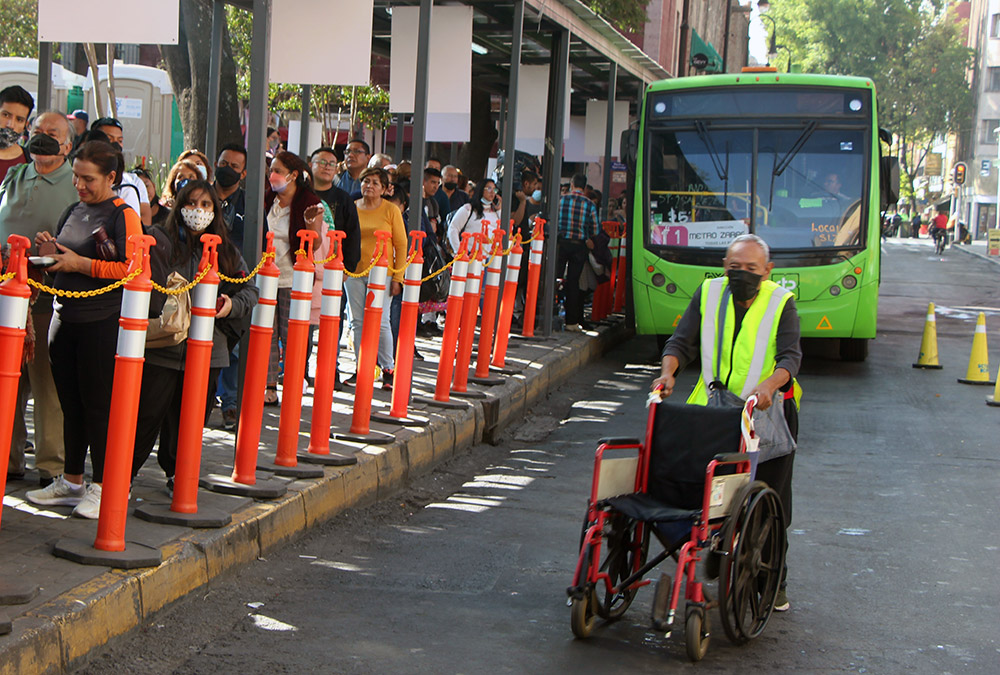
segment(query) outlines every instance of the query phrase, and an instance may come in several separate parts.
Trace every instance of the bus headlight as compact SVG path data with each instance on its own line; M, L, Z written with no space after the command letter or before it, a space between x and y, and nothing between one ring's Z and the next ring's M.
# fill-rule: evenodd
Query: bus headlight
M847 275L842 280L842 285L847 289L854 289L857 285L857 280L855 276Z
M834 285L830 288L830 292L832 296L837 296L840 294L841 290L839 286Z
M657 272L651 276L651 281L654 286L661 287L665 285L666 281L665 276L661 273Z
M673 283L671 283L667 285L665 290L670 294L674 294L677 290L677 286Z

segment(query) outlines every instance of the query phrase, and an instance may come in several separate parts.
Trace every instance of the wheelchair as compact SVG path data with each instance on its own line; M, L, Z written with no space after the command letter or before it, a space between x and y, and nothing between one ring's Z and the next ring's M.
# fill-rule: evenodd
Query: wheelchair
M774 609L785 560L786 539L784 514L778 494L763 482L754 480L759 440L754 433L752 415L756 397L750 397L743 409L662 403L657 392L652 393L644 443L632 438L602 438L597 447L590 495L572 584L567 589L572 631L581 640L591 635L598 618L610 623L624 615L641 587L653 583L644 577L669 558L677 560L674 576L662 572L655 586L652 615L653 628L671 637L684 583L684 627L687 656L699 662L707 652L711 635L709 610L718 607L726 637L739 646L762 634ZM718 600L712 600L696 576L697 564L704 559L705 576L718 579ZM651 534L664 547L662 552L648 560Z

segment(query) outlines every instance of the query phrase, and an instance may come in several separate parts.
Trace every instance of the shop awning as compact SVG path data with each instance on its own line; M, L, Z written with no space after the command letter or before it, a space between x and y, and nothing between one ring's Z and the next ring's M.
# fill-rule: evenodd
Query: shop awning
M690 55L690 64L695 68L706 73L722 73L722 58L713 46L701 38L697 32L692 28L691 33L692 37Z

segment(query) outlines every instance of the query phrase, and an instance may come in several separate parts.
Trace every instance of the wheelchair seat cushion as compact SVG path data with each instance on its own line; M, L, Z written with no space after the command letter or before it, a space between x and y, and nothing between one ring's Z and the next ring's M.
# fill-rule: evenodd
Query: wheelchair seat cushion
M644 493L637 493L608 499L607 503L614 509L633 519L651 523L674 522L680 521L690 523L698 519L701 510L680 509L661 502L652 495Z
M657 405L651 442L651 450L647 492L659 502L683 510L701 509L705 484L706 467L716 454L739 452L741 408L713 407L662 402ZM724 466L716 471L717 476L735 471L734 466Z

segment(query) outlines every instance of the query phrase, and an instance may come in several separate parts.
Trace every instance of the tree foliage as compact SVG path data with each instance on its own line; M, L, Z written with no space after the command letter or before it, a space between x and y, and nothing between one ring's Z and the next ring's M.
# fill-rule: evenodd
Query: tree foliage
M788 47L794 60L806 72L864 76L873 79L878 96L879 124L895 134L900 150L900 162L911 194L916 173L935 138L948 134L965 134L971 129L974 101L967 77L975 54L963 44L965 24L944 0L773 0L769 14L776 20L778 43Z
M37 58L38 54L37 29L37 0L1 0L0 5L0 26L3 26L4 35L0 43L0 57L18 57Z
M596 13L618 28L625 31L641 31L647 20L647 7L649 0L587 0L586 4Z

